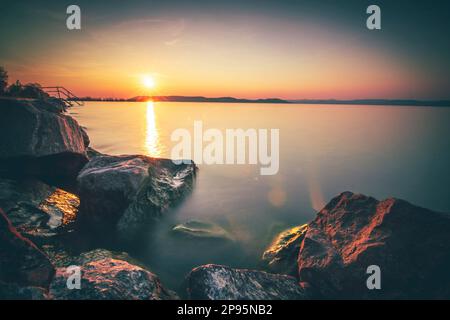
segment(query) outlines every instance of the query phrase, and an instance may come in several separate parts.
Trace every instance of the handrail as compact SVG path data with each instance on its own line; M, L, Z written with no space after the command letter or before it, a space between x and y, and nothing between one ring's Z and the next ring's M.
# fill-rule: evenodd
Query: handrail
M46 93L51 94L56 94L59 100L60 99L61 100L69 106L73 106L73 102L82 107L83 103L83 102L79 100L79 98L70 91L64 87L58 86L48 86L46 87L41 87Z

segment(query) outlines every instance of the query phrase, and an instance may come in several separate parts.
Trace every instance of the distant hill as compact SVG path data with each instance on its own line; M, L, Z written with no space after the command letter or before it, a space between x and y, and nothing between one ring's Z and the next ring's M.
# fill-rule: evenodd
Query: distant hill
M150 100L155 101L181 102L214 102L237 103L290 103L289 101L276 98L258 99L243 99L231 97L216 97L212 98L200 96L138 96L127 100L130 101L136 101L141 102Z
M128 99L106 98L97 98L87 97L79 98L76 100L87 101L120 101L143 102L151 100L154 101L181 102L212 102L235 103L262 103L285 104L293 103L300 104L315 104L338 105L376 105L399 106L419 106L442 107L450 107L450 100L431 100L427 101L423 100L409 100L369 99L346 100L326 99L307 99L285 100L277 98L255 99L243 99L231 97L212 97L214 98L199 96L138 96Z
M446 107L450 107L450 100L435 100L431 101L417 100L400 100L378 99L370 99L348 100L337 100L333 99L321 100L305 99L300 100L288 100L292 103L305 104L336 104L343 105L341 104L350 105L380 105L403 106L429 106Z

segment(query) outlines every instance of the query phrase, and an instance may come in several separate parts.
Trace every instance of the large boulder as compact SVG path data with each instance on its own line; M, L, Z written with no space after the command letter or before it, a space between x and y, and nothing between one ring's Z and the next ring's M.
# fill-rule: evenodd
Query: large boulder
M240 269L235 269L225 266L209 264L193 269L187 277L187 291L190 299L209 300L301 300L308 299L308 295L305 289L300 286L295 278L287 275L272 274L261 271Z
M0 178L0 206L4 211L15 228L22 234L35 241L40 241L58 234L62 227L67 225L74 220L78 210L79 200L77 196L73 194L57 188L53 187L34 179L24 179L18 180L4 179Z
M71 274L67 268L58 268L55 276L50 286L49 292L51 297L58 300L158 300L177 299L178 297L172 292L164 288L156 275L142 268L124 261L110 258L90 261L80 266L81 278L80 289L73 288L69 290L67 283Z
M24 238L13 226L3 211L0 208L0 282L5 283L10 283L25 287L29 286L47 288L55 272L55 270L48 258L39 248L28 239Z
M79 171L87 162L86 149L86 134L74 119L62 113L58 106L54 103L39 100L33 101L9 99L0 99L0 174L11 176L35 176L59 184L63 184L75 179Z
M344 298L367 299L375 298L390 299L412 299L423 298L427 299L450 298L450 218L448 214L439 213L415 206L405 201L392 198L382 201L359 194L344 192L330 201L318 214L315 220L309 224L298 257L299 279L310 284L317 298ZM366 282L373 271L368 274L367 270L370 265L379 266L381 273L381 289L368 289Z
M78 222L81 227L98 229L111 228L118 230L125 239L132 236L143 227L158 219L171 207L177 204L192 188L195 176L196 168L194 164L185 164L177 165L167 159L159 159L136 155L129 155L125 156L96 156L84 167L77 178L79 193L81 201Z
M307 223L299 226L288 229L279 234L265 251L262 257L262 259L267 265L270 270L277 273L288 274L294 276L298 276L298 270L296 262L298 258L299 251L308 227Z

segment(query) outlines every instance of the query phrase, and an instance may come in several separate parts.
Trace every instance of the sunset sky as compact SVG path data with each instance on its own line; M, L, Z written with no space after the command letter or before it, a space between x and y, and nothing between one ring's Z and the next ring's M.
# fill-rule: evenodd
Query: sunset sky
M394 1L152 1L18 1L0 0L0 64L9 71L10 81L38 82L44 85L59 85L67 87L79 96L112 97L128 98L138 95L183 95L230 96L248 98L278 97L288 99L347 99L370 98L450 99L450 1ZM377 3L382 9L382 31L371 31L366 28L366 6ZM82 30L69 32L66 27L66 7L71 4L80 5L82 13ZM142 79L146 76L152 77L157 84L153 89L145 88Z

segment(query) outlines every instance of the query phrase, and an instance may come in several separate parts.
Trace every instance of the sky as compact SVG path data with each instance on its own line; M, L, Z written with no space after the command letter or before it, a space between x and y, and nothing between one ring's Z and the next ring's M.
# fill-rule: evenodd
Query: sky
M281 1L262 0L256 1L133 1L80 1L20 1L0 0L0 65L8 70L11 82L19 79L22 83L36 82L46 86L55 85L65 86L79 96L128 98L139 95L176 95L231 96L245 98L324 99L450 99L450 1L372 1L358 0L336 1L327 0ZM66 7L76 3L81 9L81 30L69 31L66 26ZM366 9L372 3L381 7L381 30L367 30L366 25ZM142 78L147 75L154 79L157 85L151 89L143 87Z

